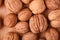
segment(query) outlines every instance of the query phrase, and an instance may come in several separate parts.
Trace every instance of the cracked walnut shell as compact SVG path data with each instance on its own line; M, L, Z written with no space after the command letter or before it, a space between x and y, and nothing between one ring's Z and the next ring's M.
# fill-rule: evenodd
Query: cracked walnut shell
M29 26L27 22L18 22L15 27L16 31L17 32L21 35L22 35L28 32L29 30Z
M60 10L53 10L55 11L51 11L48 16L48 17L51 22L51 26L55 28L59 28L60 26Z
M31 32L27 32L29 33L24 34L22 38L22 40L37 40L37 35Z
M21 21L25 21L30 20L28 19L32 16L32 12L27 8L24 9L18 13L18 19Z
M43 0L33 0L29 5L30 10L34 13L32 14L38 14L42 13L45 9L46 8Z
M15 13L20 11L22 7L22 2L19 0L5 0L5 4L6 8Z
M3 40L19 40L19 37L17 33L8 33L4 34L4 35L2 39Z
M15 25L17 22L17 18L15 14L13 13L11 13L7 15L4 17L4 25L8 27L10 27L15 26Z
M42 15L40 14L36 15L35 15L30 18L29 23L31 31L34 33L44 32L47 28L48 25L47 22L46 18Z
M48 30L45 34L45 36L46 40L58 40L59 36L58 32L54 29L50 28L52 29L48 29Z

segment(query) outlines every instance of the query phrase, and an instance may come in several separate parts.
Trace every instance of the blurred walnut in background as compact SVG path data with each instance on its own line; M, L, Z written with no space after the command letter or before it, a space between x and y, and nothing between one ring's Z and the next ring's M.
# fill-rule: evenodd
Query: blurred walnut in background
M59 28L60 26L60 10L53 10L55 11L51 11L48 16L49 19L52 27L57 28Z
M6 8L15 13L20 11L22 8L22 2L19 0L5 0L5 4Z
M22 40L38 40L37 37L37 35L31 32L29 32L23 35Z
M19 37L17 33L7 33L3 36L2 40L19 40Z
M29 31L29 26L27 22L18 22L15 27L16 31L17 32L21 35L21 36Z
M18 13L18 19L21 21L28 21L32 15L32 12L27 8L24 9Z
M46 18L42 15L40 14L36 15L35 15L30 18L29 23L30 29L33 33L37 33L46 31L48 25L47 22Z
M57 31L56 30L51 28L50 30L49 28L45 34L45 36L46 40L58 40L59 39L59 35Z
M0 0L0 7L2 4L2 0Z
M29 7L33 14L38 14L42 13L45 9L46 8L43 0L33 0L29 5Z
M45 0L46 5L48 9L50 9L54 10L60 7L60 0Z
M7 15L4 17L4 25L8 27L13 27L17 22L17 18L15 14L13 13L11 13Z

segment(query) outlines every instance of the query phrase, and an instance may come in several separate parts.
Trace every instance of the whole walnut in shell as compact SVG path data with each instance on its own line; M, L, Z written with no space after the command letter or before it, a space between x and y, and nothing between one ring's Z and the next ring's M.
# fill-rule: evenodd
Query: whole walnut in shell
M19 0L5 0L5 4L6 8L15 13L20 11L18 10L21 10L22 6L22 2Z
M8 33L4 34L4 35L2 40L19 40L19 37L17 33Z
M60 7L60 0L45 0L46 5L48 9L50 9L54 10Z
M0 0L0 7L2 4L2 0Z
M44 32L47 28L48 25L47 22L46 18L42 15L40 14L36 15L35 15L30 18L29 23L31 31L34 33Z
M29 5L30 10L34 13L32 14L38 14L42 13L45 9L46 8L43 0L33 0Z
M54 29L50 28L52 29L48 29L48 30L45 34L45 36L46 40L58 40L59 36L58 32Z
M15 14L13 13L11 13L7 15L4 17L4 25L8 27L10 27L14 26L17 22L17 18Z
M24 9L18 13L18 19L21 21L26 21L32 16L32 12L27 8Z
M27 22L18 22L15 27L16 31L17 32L21 35L22 35L28 32L29 31L29 27Z
M27 32L29 33L24 34L22 38L22 40L37 40L37 35L31 32Z
M20 0L25 4L29 4L31 0Z
M55 28L59 28L60 26L60 10L53 10L55 11L51 11L48 16L48 17L51 22L51 26Z

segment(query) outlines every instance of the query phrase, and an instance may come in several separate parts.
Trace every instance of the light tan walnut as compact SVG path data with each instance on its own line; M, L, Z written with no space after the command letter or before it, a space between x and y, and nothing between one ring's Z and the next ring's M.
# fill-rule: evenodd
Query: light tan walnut
M19 0L5 0L5 4L6 8L15 13L20 11L18 10L21 10L22 6L22 2Z
M33 33L29 32L25 34L24 34L22 38L22 40L37 40L37 35Z
M48 17L51 22L51 26L55 28L59 28L60 26L60 10L53 10L55 11L51 11L48 16Z
M29 23L31 31L34 33L44 32L47 28L48 25L47 22L46 18L42 15L40 14L36 15L35 15L30 18Z
M45 0L46 5L48 9L53 9L54 10L60 7L60 0Z
M0 0L0 7L2 4L2 0Z
M14 26L17 22L17 18L15 14L13 13L11 13L7 15L4 17L4 25L8 27L10 27Z
M8 33L4 34L4 35L2 39L3 40L19 40L19 37L17 33Z
M32 14L38 14L42 13L45 9L46 8L43 0L33 0L29 5L30 10L34 13Z
M31 0L20 0L25 4L29 4Z
M50 28L52 29L48 29L48 30L45 34L45 36L46 40L58 40L59 36L58 32L54 29Z
M27 22L18 22L15 27L16 31L17 32L21 35L21 36L29 31L29 26Z
M28 19L32 16L32 12L27 8L24 9L18 13L18 19L21 21L25 21L30 20Z

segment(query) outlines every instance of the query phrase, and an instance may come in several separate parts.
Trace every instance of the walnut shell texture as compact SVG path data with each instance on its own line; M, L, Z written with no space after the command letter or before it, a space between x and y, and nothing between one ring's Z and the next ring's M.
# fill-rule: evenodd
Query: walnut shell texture
M45 9L46 8L43 0L33 0L29 5L30 10L34 13L32 14L38 14L42 13Z
M56 28L60 27L60 10L53 10L55 11L51 11L48 16L48 17L51 22L51 26L55 28Z
M18 13L18 19L21 21L25 21L30 20L28 19L32 16L32 12L27 8L24 9Z
M3 37L3 39L1 40L19 40L19 37L17 33L6 33Z
M46 5L48 9L50 9L54 10L60 7L60 0L45 0Z
M47 40L58 40L59 36L58 32L54 29L53 30L52 28L48 30L45 35L46 39Z
M18 33L23 35L24 34L28 32L29 30L29 26L27 22L18 22L15 27L15 28Z
M48 24L47 26L47 21L45 17L44 16L39 14L40 15L35 15L31 17L29 23L31 31L34 33L44 32L47 28Z
M18 10L21 10L22 6L22 4L20 0L5 0L5 4L6 8L15 13L20 11Z
M17 18L15 14L13 13L11 13L7 15L4 17L4 25L10 27L14 26L17 22Z
M25 34L24 34L22 38L22 40L37 40L37 35L33 33L29 32Z

